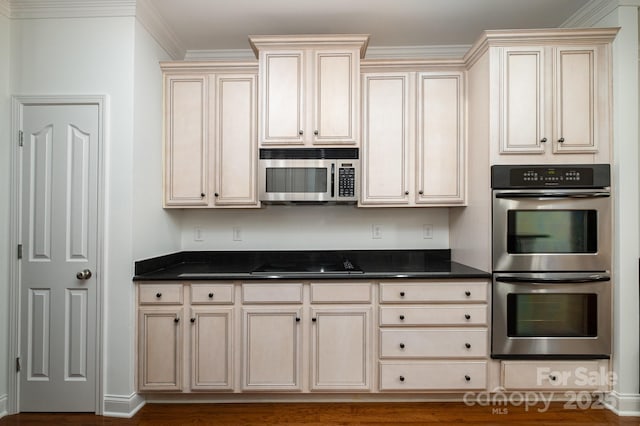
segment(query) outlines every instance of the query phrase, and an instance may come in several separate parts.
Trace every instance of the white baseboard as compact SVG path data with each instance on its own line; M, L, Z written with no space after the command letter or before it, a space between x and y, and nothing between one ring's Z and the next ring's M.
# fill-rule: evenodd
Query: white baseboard
M9 395L5 394L4 395L0 395L0 419L8 414L8 396Z
M621 394L613 390L608 396L606 406L608 408L619 416L640 416L640 394Z
M145 405L146 401L142 396L136 393L127 396L119 395L104 395L103 403L104 407L103 415L109 417L131 418Z

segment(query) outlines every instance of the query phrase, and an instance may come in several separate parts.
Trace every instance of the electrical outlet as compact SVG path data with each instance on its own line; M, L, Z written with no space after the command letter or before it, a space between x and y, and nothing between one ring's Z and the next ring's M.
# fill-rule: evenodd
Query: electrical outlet
M372 224L372 239L382 239L382 227L383 226L374 224L373 226Z
M432 239L433 237L433 225L431 224L424 224L423 227L423 239Z
M233 227L232 229L233 241L242 241L242 231L240 227Z
M194 227L194 241L200 242L204 241L204 233L201 227L201 226L198 225Z

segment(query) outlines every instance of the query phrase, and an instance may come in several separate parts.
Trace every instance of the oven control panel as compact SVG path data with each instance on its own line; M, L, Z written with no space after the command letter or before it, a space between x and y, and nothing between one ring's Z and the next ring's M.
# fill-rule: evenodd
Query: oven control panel
M496 165L492 167L492 188L497 189L522 188L570 187L583 188L593 188L608 187L610 183L610 172L608 164L594 164L590 165L561 165L557 166L535 165Z

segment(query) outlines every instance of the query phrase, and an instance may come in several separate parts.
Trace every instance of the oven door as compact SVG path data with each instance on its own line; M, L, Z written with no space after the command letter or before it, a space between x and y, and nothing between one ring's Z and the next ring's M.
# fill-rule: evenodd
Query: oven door
M274 202L310 202L335 201L335 161L320 159L316 160L312 159L261 159L259 163L259 197L261 201Z
M605 273L586 274L571 273L525 274L494 274L492 301L492 358L555 358L572 357L609 358L611 351L611 293L610 276Z
M572 190L493 190L493 271L610 271L611 235L611 205L610 192L603 190Z

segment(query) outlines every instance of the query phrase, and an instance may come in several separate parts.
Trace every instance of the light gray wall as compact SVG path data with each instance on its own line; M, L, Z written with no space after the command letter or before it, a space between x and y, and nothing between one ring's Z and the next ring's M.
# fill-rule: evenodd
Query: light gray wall
M8 383L8 309L9 287L9 225L11 149L10 122L9 58L9 19L0 13L0 418L4 415L7 409Z

